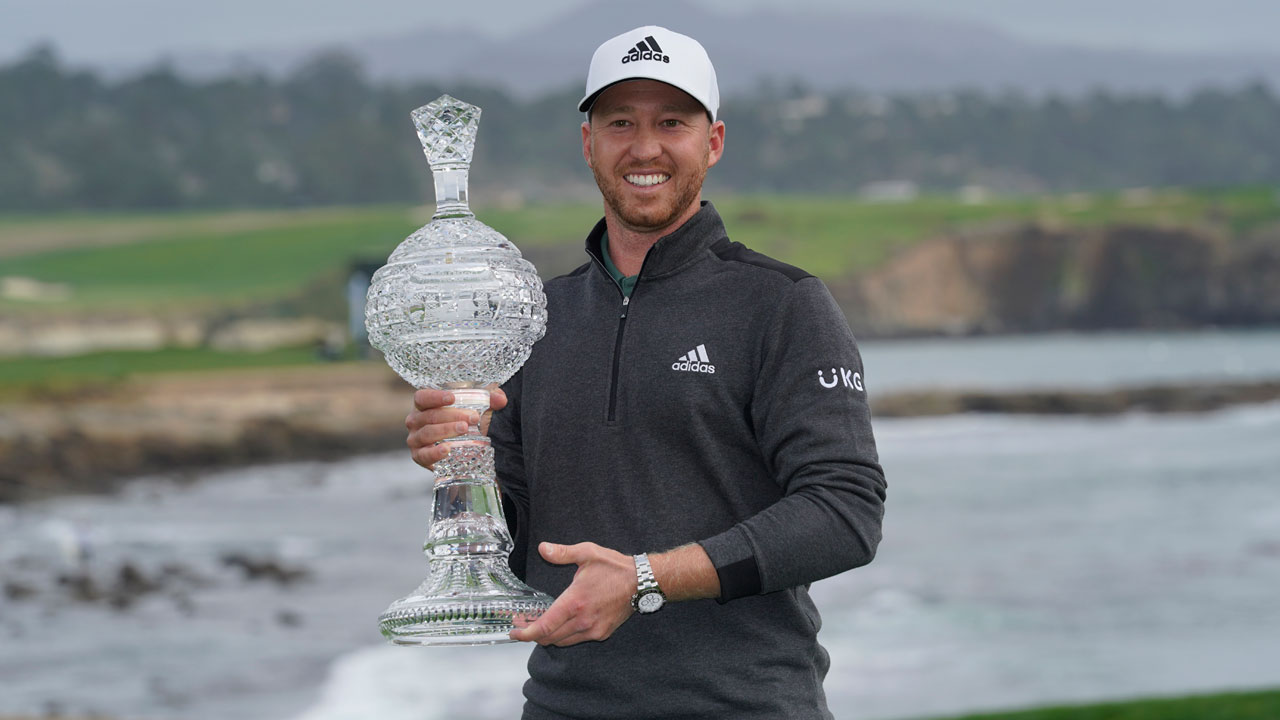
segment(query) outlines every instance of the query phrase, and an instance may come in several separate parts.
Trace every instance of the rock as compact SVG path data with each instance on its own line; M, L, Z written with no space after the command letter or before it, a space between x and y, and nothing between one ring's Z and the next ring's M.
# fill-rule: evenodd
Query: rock
M38 594L36 588L17 581L6 581L3 586L3 592L5 597L10 600L16 601L20 601L28 599Z
M297 627L301 626L302 622L301 616L296 612L289 610L282 610L276 613L276 619L279 624L286 627Z
M273 559L256 559L240 553L231 553L222 556L222 561L225 566L238 568L243 572L245 579L252 581L259 580L270 580L282 585L289 585L310 577L310 571L304 568L286 566Z
M125 609L142 596L158 591L163 587L163 583L147 577L131 563L126 562L118 570L116 580L109 593L109 601L112 606L118 609Z
M70 597L75 601L90 603L97 602L103 599L104 594L93 577L84 571L60 575L57 579L58 585L64 588Z
M60 575L56 582L72 600L85 603L105 603L118 610L126 610L143 597L163 592L169 592L180 609L190 610L190 600L183 591L193 586L207 585L208 581L186 568L177 564L170 563L156 573L149 575L133 563L126 561L110 574L111 582L105 583L86 569Z

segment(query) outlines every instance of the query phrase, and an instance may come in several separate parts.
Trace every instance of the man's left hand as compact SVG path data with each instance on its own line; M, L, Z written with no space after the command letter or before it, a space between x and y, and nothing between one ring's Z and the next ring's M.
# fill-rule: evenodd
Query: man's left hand
M632 557L590 542L566 545L543 542L539 546L539 553L550 563L559 565L570 564L578 565L573 581L542 616L526 626L517 628L510 633L511 639L564 647L587 641L601 641L607 639L633 612L631 601L637 586L635 563Z

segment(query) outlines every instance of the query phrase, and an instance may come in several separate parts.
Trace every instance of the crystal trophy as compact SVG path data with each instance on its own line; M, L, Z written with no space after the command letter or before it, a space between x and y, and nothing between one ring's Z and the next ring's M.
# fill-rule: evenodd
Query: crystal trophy
M454 406L483 414L489 407L488 384L505 382L521 367L546 329L546 298L534 267L506 237L476 219L468 204L468 175L481 109L446 95L410 113L433 173L437 203L434 218L403 241L372 278L367 297L365 321L369 340L396 372L416 388L448 389L455 397ZM392 603L379 619L381 631L392 643L410 645L474 645L506 642L517 619L535 620L551 604L552 598L525 585L510 570L507 560L513 545L495 480L493 447L474 423L465 434L442 441L451 447L448 456L435 464L432 521L423 549L429 560L428 578L412 593Z

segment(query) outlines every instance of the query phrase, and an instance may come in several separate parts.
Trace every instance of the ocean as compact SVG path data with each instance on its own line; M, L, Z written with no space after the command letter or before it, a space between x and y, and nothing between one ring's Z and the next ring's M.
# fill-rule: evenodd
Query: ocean
M878 420L876 432L889 483L884 540L874 563L812 586L825 623L819 637L833 658L825 689L835 717L880 720L1042 704L1280 685L1280 403L1196 415L1081 417L973 416ZM527 645L424 649L387 646L376 631L377 613L423 579L428 475L399 452L328 463L292 463L178 477L140 478L112 497L78 496L0 510L0 714L96 714L127 719L410 720L518 717ZM908 341L864 344L869 391L931 387L1087 387L1280 377L1280 331Z

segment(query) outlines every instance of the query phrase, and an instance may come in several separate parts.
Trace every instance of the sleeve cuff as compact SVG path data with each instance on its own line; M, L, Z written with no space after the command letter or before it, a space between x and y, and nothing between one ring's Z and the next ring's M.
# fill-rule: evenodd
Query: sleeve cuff
M737 598L759 594L762 587L758 564L749 542L741 529L736 527L699 543L710 558L717 572L721 592L717 602L722 604Z

